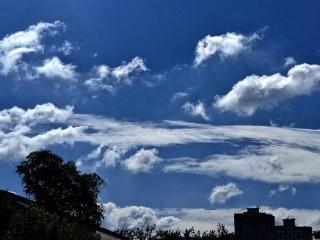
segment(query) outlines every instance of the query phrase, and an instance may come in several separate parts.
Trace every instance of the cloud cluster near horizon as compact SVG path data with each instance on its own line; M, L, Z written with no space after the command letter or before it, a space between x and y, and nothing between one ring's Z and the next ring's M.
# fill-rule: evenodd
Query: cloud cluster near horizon
M163 229L167 229L173 226L178 223L180 219L174 216L159 216L156 211L150 208L141 206L130 206L122 208L111 202L107 202L109 203L103 204L104 210L104 218L103 225L113 230L127 228L140 228L146 226L155 224L159 228Z
M212 230L219 223L223 223L231 231L233 231L233 217L234 213L240 213L245 211L245 209L237 208L223 208L211 210L198 208L178 208L156 209L140 206L131 206L121 207L111 202L110 202L103 205L105 210L103 225L104 226L113 230L124 228L130 228L141 227L150 224L155 224L158 228L171 229L175 230L178 228L183 229L195 227L195 230L205 231ZM269 206L262 206L260 211L266 212L275 216L277 224L282 224L282 219L290 217L296 217L297 226L311 226L315 229L320 229L320 210L314 209L299 209L277 208L273 208Z

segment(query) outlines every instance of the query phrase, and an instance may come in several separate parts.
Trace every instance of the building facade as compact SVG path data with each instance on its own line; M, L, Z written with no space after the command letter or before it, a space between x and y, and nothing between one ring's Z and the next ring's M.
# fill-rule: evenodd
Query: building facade
M275 217L270 214L260 212L258 208L248 208L247 212L239 213L235 213L234 218L235 234L236 240L312 240L312 227L297 227L295 224L295 219L283 219L283 226L275 226Z

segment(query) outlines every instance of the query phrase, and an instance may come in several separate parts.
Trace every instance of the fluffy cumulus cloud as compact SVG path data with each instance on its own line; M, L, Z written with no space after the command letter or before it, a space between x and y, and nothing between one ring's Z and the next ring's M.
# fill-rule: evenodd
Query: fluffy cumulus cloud
M76 66L72 64L65 64L57 57L53 57L50 59L46 59L43 64L42 66L36 68L37 73L42 74L48 78L58 78L66 80L74 80L76 75Z
M113 230L117 229L126 228L133 228L142 227L147 225L154 224L160 228L168 228L173 226L179 222L179 218L172 216L167 216L161 217L157 215L156 211L150 208L139 206L118 207L115 203L110 202L103 205L105 211L104 214L104 218L103 225L108 228Z
M261 76L253 75L247 77L235 85L230 92L223 96L218 97L214 105L216 107L224 111L229 111L234 112L240 115L249 116L255 113L259 109L266 109L271 108L276 105L281 101L297 96L310 94L315 91L318 91L320 86L320 65L301 64L293 67L289 70L287 76L284 76L278 73L269 76L265 75Z
M44 103L46 104L36 105L34 108L25 110L18 107L14 107L9 109L5 109L0 112L0 129L11 129L19 126L28 125L28 126L35 125L39 123L58 123L65 122L73 113L73 106L67 106L64 108L59 108L51 103Z
M211 36L209 35L199 41L196 48L195 52L195 56L194 65L197 66L199 65L209 58L215 55L219 55L222 58L233 56L238 54L243 51L248 50L253 42L258 39L259 39L259 35L257 34L250 35L248 36L232 32L221 35L217 36Z
M197 102L199 103L194 104L190 102L186 102L182 107L185 112L185 113L189 114L193 116L198 116L208 121L209 120L209 116L207 114L204 104L200 101Z
M118 87L122 85L127 85L132 83L132 77L137 73L146 71L148 70L142 58L136 57L128 63L124 63L118 67L112 68L106 65L102 65L94 67L92 75L89 79L84 82L86 86L93 90L107 90L112 92Z
M16 107L6 110L2 110L0 113L0 159L22 158L32 151L34 151L51 145L68 143L72 144L76 141L76 137L81 136L85 128L83 127L74 127L70 126L54 128L41 133L35 134L32 128L40 124L53 124L64 123L68 117L72 114L72 107L67 107L64 109L60 109L51 104L45 104L41 105L38 105L33 109L24 110Z
M231 198L238 196L244 193L243 192L243 191L239 189L237 185L234 183L229 183L225 185L219 185L214 187L211 192L208 199L212 204L219 203L219 204L224 203Z
M211 210L199 208L191 209L193 208L178 208L174 209L157 209L157 213L163 215L172 215L177 217L181 220L170 228L174 229L178 228L183 229L194 227L198 230L202 231L206 231L214 229L218 223L222 223L226 226L228 230L233 231L233 214L236 212L241 211L241 209L233 208L229 208L225 209L223 208Z
M122 162L123 166L130 171L134 173L143 172L150 172L150 171L154 166L162 161L162 159L157 156L158 152L155 148L151 149L146 149L142 148L133 155L127 159Z
M135 58L131 60L132 61L128 63L124 63L123 65L117 67L112 70L112 75L118 79L128 78L131 73L138 71L146 71L148 70L144 62L141 58L137 57L135 57Z
M38 53L44 50L44 47L41 41L45 35L54 35L57 33L58 29L64 26L62 22L57 21L52 23L47 23L41 22L35 25L32 25L24 31L20 31L4 37L0 42L0 72L5 75L9 74L10 72L17 71L21 68L25 68L26 64L23 60L24 56L31 53Z
M139 57L135 57L129 62L124 62L119 66L113 68L106 65L94 66L90 72L76 73L76 66L72 63L65 63L57 56L49 55L54 52L69 56L76 48L67 39L60 45L53 45L47 42L45 38L50 37L54 41L61 41L55 36L66 28L65 24L59 21L49 23L41 22L35 25L32 25L25 30L16 32L6 36L0 41L0 74L5 75L14 74L13 76L18 79L29 80L38 80L42 77L57 80L75 80L76 78L83 79L78 86L83 85L93 90L106 90L113 92L120 86L132 84L132 80L136 77L138 73L144 72L148 70L143 60ZM24 56L32 54L32 58L24 58ZM39 65L39 61L44 63Z
M40 105L34 108L25 110L17 107L0 111L0 159L18 159L23 157L31 151L61 144L85 143L93 147L96 152L87 153L89 157L79 160L78 165L85 167L113 166L124 161L125 154L137 148L144 149L133 155L129 162L128 166L135 171L151 171L153 166L158 162L154 148L162 148L174 145L209 143L222 143L232 147L236 144L241 147L228 154L213 154L200 159L178 156L174 159L169 159L163 162L160 167L165 171L171 171L218 176L222 175L240 179L249 179L263 182L284 184L297 183L320 182L320 178L317 170L320 166L320 131L314 130L265 126L215 126L208 124L198 124L178 121L148 122L133 122L119 121L96 115L74 113L72 107L59 108L49 103Z

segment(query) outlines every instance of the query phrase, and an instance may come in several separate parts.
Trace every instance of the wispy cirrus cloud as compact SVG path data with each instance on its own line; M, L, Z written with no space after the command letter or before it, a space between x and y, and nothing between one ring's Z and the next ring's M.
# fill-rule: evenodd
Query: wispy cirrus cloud
M190 102L186 102L182 107L182 108L185 112L186 113L196 117L199 116L203 119L207 121L209 120L209 117L205 108L205 104L200 101L199 101L195 104L194 104Z
M70 55L73 51L77 49L72 43L67 40L66 39L60 47L55 46L51 48L53 49L51 50L55 51L60 52L64 54L66 56Z
M189 94L186 92L177 92L172 95L174 96L172 96L170 101L173 102L178 101L176 100L182 99L188 96Z
M294 57L286 57L283 62L284 62L284 66L287 67L296 65L297 62L296 61Z
M153 166L158 165L157 169L161 169L165 171L207 175L215 177L221 175L239 179L246 179L271 183L298 183L319 182L320 178L317 170L320 166L320 134L318 130L290 128L284 128L265 126L216 126L208 124L199 124L175 121L149 122L135 122L121 121L91 114L76 114L71 107L59 108L50 103L36 106L35 108L26 110L16 107L0 111L0 159L18 159L22 158L31 151L61 144L86 143L97 149L78 161L78 165L84 167L91 167L114 166L129 158L124 156L131 150L146 149L138 154L134 154L127 165L134 170L151 171ZM231 147L236 143L242 147L231 154L214 154L199 159L186 156L179 156L175 159L166 159L162 162L153 160L162 157L154 152L149 153L147 149L193 144L196 143L224 143Z
M318 161L320 155L319 150L305 149L297 147L295 144L286 144L276 145L270 144L256 147L250 146L239 152L233 155L229 154L221 155L220 154L209 156L204 159L195 159L189 158L177 159L177 162L173 163L170 165L166 166L166 171L181 172L197 174L203 174L216 177L219 176L227 176L240 179L247 179L271 183L280 183L319 182L320 180L317 176L317 172L315 169L320 166L320 161Z
M291 192L292 195L295 195L297 190L296 188L288 185L280 184L282 185L279 185L277 189L270 190L269 195L270 197L274 196L279 193L286 192Z

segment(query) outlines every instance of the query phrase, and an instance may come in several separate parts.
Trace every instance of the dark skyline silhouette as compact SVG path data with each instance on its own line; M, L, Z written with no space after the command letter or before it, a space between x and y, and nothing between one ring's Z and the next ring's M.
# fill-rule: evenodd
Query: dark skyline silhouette
M247 208L247 211L242 213L235 213L234 216L235 238L237 240L312 240L312 227L307 227L305 226L301 227L295 226L295 218L289 218L283 219L283 225L276 225L274 216L260 211L259 207L254 208Z

